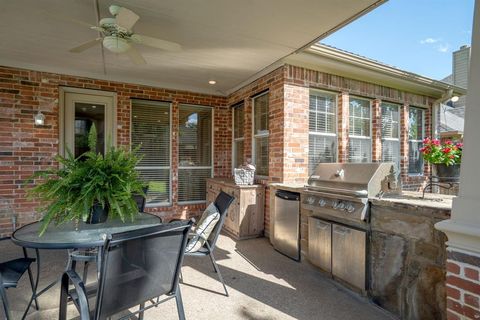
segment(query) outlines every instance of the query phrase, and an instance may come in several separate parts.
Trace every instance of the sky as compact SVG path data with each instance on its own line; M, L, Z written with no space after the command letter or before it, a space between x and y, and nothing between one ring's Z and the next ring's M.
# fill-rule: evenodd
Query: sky
M452 52L457 50L463 45L471 45L474 0L389 0L389 1L326 38L320 42L376 60L402 69L435 79L441 80L452 73Z

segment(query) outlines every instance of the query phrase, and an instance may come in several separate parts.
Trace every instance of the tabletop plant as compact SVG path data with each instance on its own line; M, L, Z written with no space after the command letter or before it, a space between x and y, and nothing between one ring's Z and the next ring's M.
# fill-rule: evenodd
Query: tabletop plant
M132 194L143 194L143 185L135 168L140 160L135 151L131 152L123 148L110 147L104 155L95 152L97 132L93 124L88 135L89 150L77 158L67 149L66 156L56 156L59 166L36 174L31 178L39 179L37 184L29 190L29 198L39 197L45 205L39 209L44 213L40 234L44 233L50 223L53 222L57 225L73 220L81 220L87 223L95 206L99 206L108 211L108 218L119 218L123 221L128 219L133 220L138 211L136 203L132 198Z
M433 139L427 138L423 140L423 146L420 150L422 154L424 159L429 163L437 165L447 165L445 166L457 165L461 163L463 148L463 143L455 143L449 140L443 143L437 139Z

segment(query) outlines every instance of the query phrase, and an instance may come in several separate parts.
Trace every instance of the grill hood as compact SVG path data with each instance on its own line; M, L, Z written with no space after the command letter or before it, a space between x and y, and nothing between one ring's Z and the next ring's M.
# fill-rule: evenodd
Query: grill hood
M316 191L337 193L362 197L374 197L386 193L400 192L400 186L398 176L395 172L395 168L394 163L384 162L377 162L375 163L322 163L317 166L308 180L307 189Z

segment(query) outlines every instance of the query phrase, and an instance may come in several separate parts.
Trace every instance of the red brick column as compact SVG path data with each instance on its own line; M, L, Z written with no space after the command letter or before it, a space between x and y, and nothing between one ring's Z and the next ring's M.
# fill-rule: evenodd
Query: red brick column
M283 169L283 182L288 183L305 183L308 177L309 122L309 87L290 85L285 85L284 90L284 124L283 133L284 137L283 144L284 144L283 153L279 156L284 158Z
M337 120L338 126L337 125L338 139L337 141L338 145L338 162L348 162L348 141L349 119L349 94L346 92L342 92L338 97L338 116Z
M451 248L449 248L447 262L447 317L449 320L480 319L480 256L475 255Z
M409 163L408 155L409 151L408 144L408 127L409 111L409 107L406 103L405 105L401 106L400 111L400 167L402 182L408 178L408 161Z
M372 162L382 161L382 150L381 135L382 131L381 108L381 102L378 98L372 101L372 122L371 120L372 126Z

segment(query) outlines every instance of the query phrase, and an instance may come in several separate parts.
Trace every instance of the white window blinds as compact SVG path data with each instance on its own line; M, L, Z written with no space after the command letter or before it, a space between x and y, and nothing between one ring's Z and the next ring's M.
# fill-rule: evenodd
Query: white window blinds
M349 162L371 162L371 134L370 130L371 120L371 112L370 101L363 99L354 97L350 97L349 110Z
M253 126L254 130L253 135L254 162L256 166L256 174L262 176L268 176L269 162L268 154L269 152L269 138L268 140L269 132L269 122L268 118L269 108L269 95L268 92L253 98L253 112L254 122Z
M233 164L234 168L237 168L245 162L244 155L244 107L243 103L233 107L233 125L234 123L233 132Z
M309 174L311 174L316 166L322 162L336 162L336 146L337 102L335 94L325 92L313 91L310 93L309 106Z
M208 107L185 105L179 105L179 144L178 201L185 203L202 202L206 200L206 178L212 177L212 109Z
M421 155L420 148L422 148L425 131L425 113L424 109L419 108L415 107L409 107L409 168L408 170L409 174L423 174L423 159Z
M399 123L399 114L400 106L395 104L387 103L382 102L381 106L382 134L382 161L387 162L395 162L396 170L398 171L400 167L400 156Z
M147 206L160 205L167 205L171 203L170 184L171 186L170 169L170 143L171 139L170 128L170 105L166 103L137 100L132 100L132 117L131 142L132 148L140 147L139 152L143 157L137 167L142 179L148 183Z

